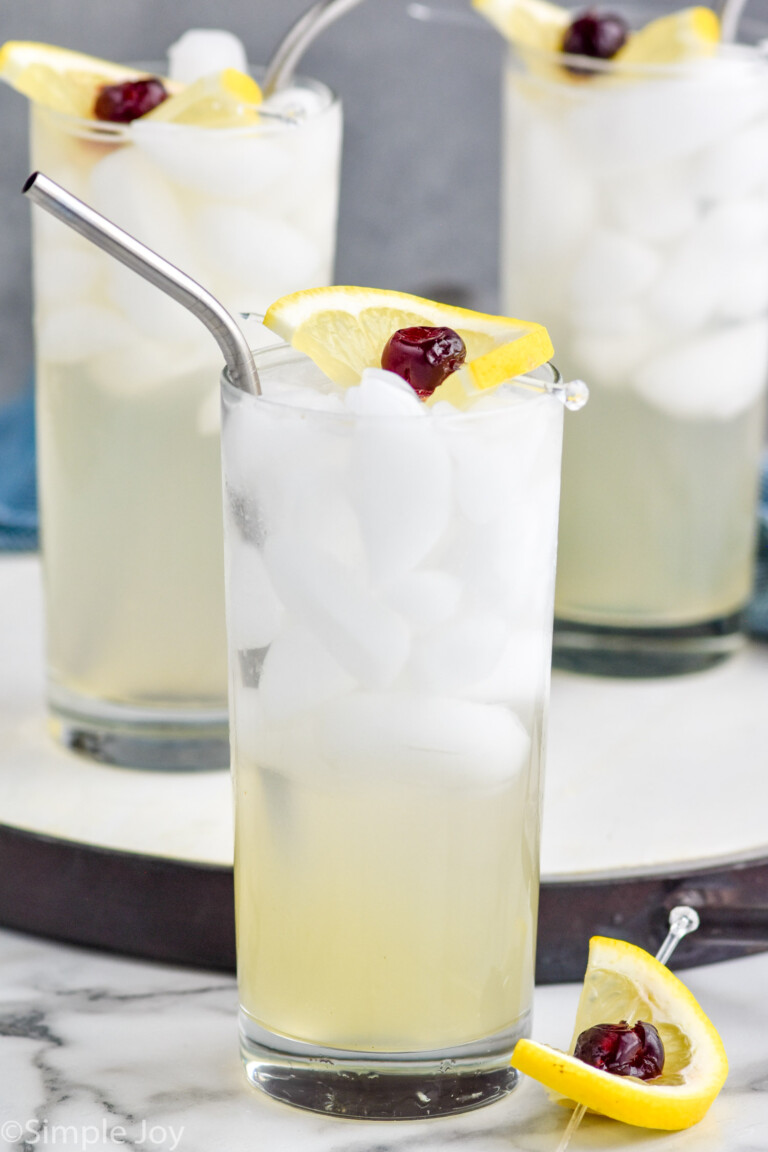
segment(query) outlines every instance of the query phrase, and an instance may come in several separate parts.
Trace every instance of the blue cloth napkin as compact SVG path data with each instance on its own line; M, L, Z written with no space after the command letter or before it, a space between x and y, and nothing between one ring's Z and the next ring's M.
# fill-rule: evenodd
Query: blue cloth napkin
M34 399L34 391L30 388L17 398L0 406L0 549L18 551L34 550L38 543L36 493Z

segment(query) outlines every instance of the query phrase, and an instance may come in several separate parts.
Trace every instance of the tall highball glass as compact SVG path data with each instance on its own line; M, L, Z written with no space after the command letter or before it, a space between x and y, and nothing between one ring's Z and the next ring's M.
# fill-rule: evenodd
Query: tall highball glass
M264 396L246 395L223 380L223 450L231 724L236 803L235 883L242 1056L251 1082L282 1101L328 1114L384 1119L432 1116L478 1107L509 1092L516 1079L508 1058L517 1039L529 1032L537 918L542 751L548 699L563 405L546 387L556 377L549 365L538 371L537 392L514 380L466 412L429 410L410 390L372 380L339 395L309 359L284 345L256 353Z
M226 664L220 484L218 346L193 315L51 217L34 214L34 277L39 473L47 630L48 696L53 729L63 743L97 758L121 764L163 768L225 767L228 763ZM283 293L332 281L341 140L341 106L326 86L300 80L248 127L207 128L139 119L128 125L79 120L36 106L32 116L32 164L202 283L233 312L260 311Z
M503 269L505 306L512 314L535 315L549 326L562 370L590 380L589 409L566 430L556 601L555 661L576 670L628 675L660 675L696 670L721 660L742 644L742 613L751 592L756 531L756 507L768 350L768 58L744 45L721 46L711 55L670 65L634 65L530 52L510 55L506 83Z

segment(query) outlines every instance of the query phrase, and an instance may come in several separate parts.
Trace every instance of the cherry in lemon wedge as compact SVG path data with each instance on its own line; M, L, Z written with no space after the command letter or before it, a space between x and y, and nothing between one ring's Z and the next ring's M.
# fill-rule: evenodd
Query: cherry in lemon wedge
M644 950L623 941L599 937L591 939L587 971L577 1011L572 1051L578 1037L595 1026L613 1021L647 1021L655 1027L663 1044L664 1060L662 1074L646 1080L633 1076L617 1075L589 1064L573 1055L527 1039L519 1041L512 1054L512 1066L559 1094L598 1113L629 1124L653 1129L678 1130L692 1126L704 1116L725 1083L728 1067L723 1044L715 1028L686 986L665 966Z

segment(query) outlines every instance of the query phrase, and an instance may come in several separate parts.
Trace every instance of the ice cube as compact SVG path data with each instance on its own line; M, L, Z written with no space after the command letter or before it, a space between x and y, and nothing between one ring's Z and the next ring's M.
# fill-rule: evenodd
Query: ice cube
M573 152L566 134L548 118L537 113L532 104L526 108L526 121L516 125L520 130L512 156L504 174L505 196L515 212L511 230L517 257L540 266L551 256L559 261L580 244L593 225L596 211L595 181Z
M606 213L611 223L634 238L652 243L662 243L675 239L695 223L697 212L697 206L680 169L670 168L635 173L630 177L622 177L608 183L605 188Z
M572 147L595 174L626 174L664 166L673 160L681 160L723 139L768 110L768 87L762 62L755 67L754 55L739 58L735 53L730 60L719 54L718 59L689 61L677 77L655 77L647 82L630 82L582 89L578 99L573 100L563 126Z
M374 594L361 574L318 547L311 540L291 534L276 534L266 541L264 553L267 568L279 598L300 624L315 636L346 671L364 686L384 687L392 683L405 665L410 647L410 632L403 618Z
M734 285L742 266L750 261L750 254L765 252L768 241L768 205L749 199L720 205L701 216L699 222L671 251L664 271L648 294L649 313L673 332L690 332L709 323L716 314L741 317L737 302L738 290ZM744 302L752 308L756 292L760 296L759 282L754 289L745 284ZM729 300L737 306L735 311L730 307Z
M214 200L244 200L259 195L272 198L272 202L280 204L280 187L290 160L285 149L256 126L252 132L222 132L185 125L168 124L137 120L131 126L132 137L140 150L150 158L162 172L181 188L194 190Z
M314 286L321 260L317 247L312 240L276 215L266 215L241 205L206 205L196 214L196 230L204 256L214 282L233 280L243 287L241 311L251 306L246 294L257 289L271 300L300 288Z
M244 46L237 36L227 31L215 29L190 29L168 48L168 74L171 79L188 85L199 78L231 68L244 72L248 72L248 62Z
M717 243L722 250L729 250L733 247L748 249L768 242L768 202L755 196L730 200L712 207L703 220L703 226L710 235L713 243Z
M487 524L503 514L508 504L510 491L514 485L520 463L505 437L495 438L493 426L485 428L478 422L469 436L467 426L451 421L441 431L454 466L454 486L457 504L462 514L470 520L479 524Z
M747 197L768 187L768 122L761 120L720 141L697 156L693 161L690 180L693 188L701 199L709 201Z
M344 401L347 409L359 416L413 416L426 419L426 409L409 384L399 374L379 368L368 368L363 371L359 384L347 388L344 393Z
M337 662L315 636L300 627L293 625L283 629L270 646L266 655L259 683L259 692L266 719L282 721L353 690L356 682Z
M113 310L100 305L79 303L59 308L51 312L37 330L37 346L39 355L45 360L62 363L75 363L130 344L133 334L131 327Z
M594 306L609 305L632 300L647 290L658 275L661 264L660 257L650 246L612 229L599 227L591 234L574 266L570 283L570 294L573 303Z
M533 720L536 710L540 709L546 696L551 664L551 621L549 617L538 621L529 621L528 626L515 630L488 676L472 685L465 693L469 698L490 703L505 703L511 705L520 716Z
M402 693L353 693L324 706L318 727L319 752L332 770L350 779L367 776L381 781L396 780L399 785L444 789L502 786L524 771L530 754L531 738L517 716L505 707L446 697L413 695Z
M694 420L718 419L728 420L749 409L764 391L768 368L768 320L760 319L722 329L690 341L650 360L635 373L633 383L636 390L648 403L676 418Z
M182 344L199 349L202 356L209 349L212 338L203 323L182 305L123 265L114 261L107 271L106 294L109 300L138 331L140 335L156 341Z
M229 532L228 537L228 621L231 644L238 649L260 649L268 647L279 633L284 613L283 608L275 592L263 559L258 548L243 542L235 532Z
M570 319L573 330L576 335L584 333L597 336L609 335L635 337L645 337L648 333L649 321L642 305L636 301L610 302L606 301L596 305L580 301L573 304L570 314Z
M691 332L706 325L714 314L721 287L721 250L715 238L710 235L706 227L699 226L687 235L671 254L662 274L647 297L650 315L665 326L670 332L679 333Z
M70 304L96 297L104 274L104 259L92 245L82 241L78 246L61 244L49 248L41 244L34 249L35 289L36 308L44 308L58 304Z
M731 250L729 258L723 262L721 292L716 315L726 320L741 320L754 319L768 312L768 244L744 250Z
M443 534L451 514L451 470L447 450L434 426L415 396L411 399L401 387L383 382L379 375L359 388L355 400L360 416L353 432L348 488L359 522L374 582L384 583L398 578L424 560ZM366 420L363 411L379 413L375 419ZM394 414L391 419L385 416L383 404ZM413 415L395 415L408 410Z
M463 612L444 625L433 630L415 642L407 669L408 681L421 691L444 695L462 694L467 687L488 676L498 662L509 638L509 625L499 616L479 612L475 614Z
M589 381L590 385L605 389L616 389L626 385L629 374L651 355L659 344L658 333L648 324L647 337L639 332L634 334L613 332L609 329L600 334L590 330L574 336L570 349L571 360L579 376Z
M220 354L213 341L205 356L190 355L191 350L188 345L176 346L165 341L143 338L133 330L128 345L121 346L119 356L111 355L101 377L104 387L114 394L126 397L136 397L161 386L166 389L172 386L179 388L182 394L178 397L179 403L188 407L192 393L188 383L190 373L208 373L211 381L217 381L220 364ZM218 384L215 388L218 395Z
M414 634L418 635L446 622L454 615L461 597L462 587L458 579L449 573L436 569L417 569L407 573L388 586L385 593L385 600L406 619Z
M195 276L199 266L199 257L193 229L187 223L179 198L156 165L137 148L127 145L110 153L95 165L90 176L89 203L98 211L142 242L189 274ZM159 290L155 289L156 298L161 299Z
M324 92L307 87L301 87L289 85L272 93L264 103L264 109L274 114L285 116L291 119L304 120L318 113L326 101L326 97Z
M260 409L247 402L240 404L225 422L223 432L223 453L228 486L257 509L258 519L265 534L292 531L298 545L303 541L336 558L346 566L363 571L366 567L365 553L357 516L353 508L346 471L349 454L349 436L344 433L348 426L341 420L325 418L324 409L335 411L340 402L338 397L309 394L308 399L322 405L316 418L307 411L299 415L276 405Z

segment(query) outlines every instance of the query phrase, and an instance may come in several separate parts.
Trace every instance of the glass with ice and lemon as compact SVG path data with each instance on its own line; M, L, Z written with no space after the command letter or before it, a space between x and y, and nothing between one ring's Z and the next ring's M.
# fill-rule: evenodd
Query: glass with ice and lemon
M218 347L192 315L53 219L39 213L34 223L34 271L39 471L46 602L50 705L58 735L65 743L111 761L160 767L223 766L228 763L219 442ZM206 286L233 312L261 312L280 293L331 281L334 249L341 131L341 108L330 90L312 81L297 81L265 102L247 69L243 47L228 33L187 33L170 51L170 78L159 82L129 69L47 45L10 42L0 52L0 75L32 101L32 164Z
M548 696L563 403L548 336L541 326L454 309L394 292L342 287L290 295L269 309L265 323L288 342L256 353L263 397L248 396L223 381L223 447L232 749L236 797L236 919L243 1059L251 1081L291 1104L347 1116L390 1118L436 1115L486 1104L514 1086L508 1053L528 1028L534 976L542 745ZM437 386L402 378L413 356L451 355L460 337L467 361Z
M474 0L512 44L506 79L503 276L504 308L541 317L554 335L561 369L589 379L593 399L583 419L573 422L565 436L556 607L555 659L569 668L627 674L681 673L721 659L741 643L741 613L751 591L756 498L768 356L768 60L753 47L719 44L718 18L707 8L690 8L629 27L599 8L583 17L543 0Z

